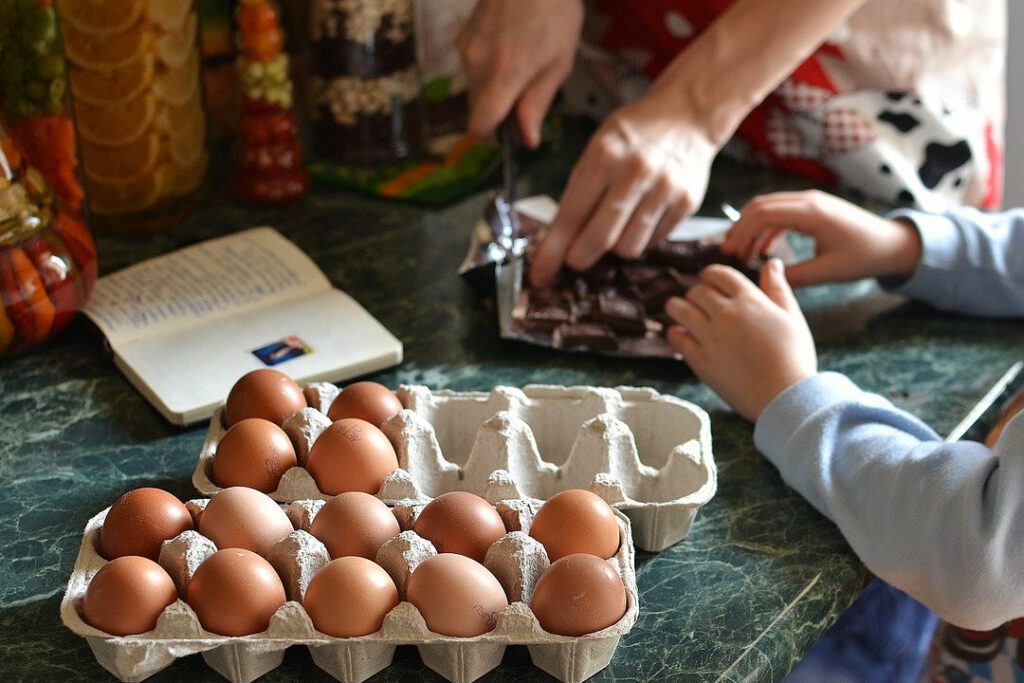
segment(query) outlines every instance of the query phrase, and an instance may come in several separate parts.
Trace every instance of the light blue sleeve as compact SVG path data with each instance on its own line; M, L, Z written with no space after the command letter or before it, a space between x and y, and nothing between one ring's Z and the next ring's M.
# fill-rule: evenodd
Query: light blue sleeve
M880 396L862 391L842 374L820 373L788 388L767 407L755 425L755 444L780 471L784 480L836 524L865 565L878 576L915 597L948 621L962 627L985 630L1024 615L1024 416L1010 422L993 451L976 442L944 443L932 429Z
M1024 317L1024 209L1016 209L1002 213L990 214L973 209L959 209L945 214L930 214L909 210L901 210L891 213L888 217L907 220L916 226L922 239L922 259L914 275L903 281L881 280L883 287L925 302L938 309L989 317Z

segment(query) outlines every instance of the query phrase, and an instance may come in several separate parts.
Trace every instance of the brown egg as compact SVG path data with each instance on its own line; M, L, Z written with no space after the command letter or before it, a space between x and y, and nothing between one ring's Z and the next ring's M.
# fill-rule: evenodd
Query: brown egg
M322 493L332 495L353 491L360 491L371 494L377 493L386 476L399 467L394 448L380 429L362 419L347 418L334 422L323 431L313 444L308 457L307 469Z
M544 503L536 515L528 533L544 546L551 562L574 553L587 553L607 560L617 552L620 542L620 534L614 511L603 499L589 491L578 489L568 489L557 494Z
M294 530L286 514L269 496L253 489L244 487L232 487L224 489L213 496L200 517L199 532L211 540L219 549L232 548L247 549L265 557L274 545Z
M356 418L364 420L378 427L403 409L402 404L391 390L384 386L375 382L365 381L354 383L344 388L331 405L327 416L333 421L348 418Z
M382 544L400 533L400 527L393 513L384 503L370 494L354 491L340 494L328 500L316 515L310 527L310 533L324 543L332 558L355 556L373 560Z
M622 580L610 563L593 555L580 553L569 555L554 562L541 576L535 586L531 602L531 608L545 631L553 634L576 637L599 631L618 622L625 615L627 604L626 591Z
M92 578L87 588L81 607L83 620L107 634L122 636L143 633L153 630L162 611L178 599L173 581L164 569L157 563L147 558L135 556L125 556L114 559L102 567Z
M246 549L229 548L217 551L199 565L189 585L187 602L196 613L204 629L213 633L228 636L241 636L263 632L268 628L271 617L286 602L285 591L279 576L268 561Z
M234 384L227 398L224 415L225 426L229 427L246 418L261 418L279 425L292 415L307 406L304 394L297 384L288 376L275 370L267 369L253 370L243 376Z
M265 493L271 493L278 487L281 477L285 471L298 464L294 447L285 431L272 422L259 418L247 418L232 425L218 442L212 465L212 479L220 487L244 486L256 489Z
M418 535L432 543L439 553L454 553L472 558L482 563L490 546L507 534L503 522L495 508L482 498L468 492L457 491L443 494L434 499L420 512L413 529Z
M503 588L495 577L481 564L462 555L445 553L431 557L419 564L408 579L407 588L407 599L418 609L432 632L444 635L460 637L470 637L482 635L491 631L496 627L498 617L508 604Z
M133 555L149 558L154 561L158 559L162 542L175 537L182 532L193 528L192 518L184 504L171 494L161 489L147 487L128 491L116 500L109 509L100 533L100 553L107 559Z
M331 561L314 575L305 593L303 604L318 631L331 636L344 638L368 635L379 631L388 612L400 603L396 586L386 571L373 562L361 557L343 557Z

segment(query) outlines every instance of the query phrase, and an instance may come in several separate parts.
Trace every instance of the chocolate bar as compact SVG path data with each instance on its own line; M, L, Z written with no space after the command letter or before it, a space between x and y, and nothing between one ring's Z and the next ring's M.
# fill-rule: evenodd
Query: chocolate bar
M596 351L610 351L618 349L618 341L611 329L604 325L596 323L574 323L562 325L555 329L552 340L555 347L565 349L580 349Z
M639 261L624 261L612 256L604 257L586 272L579 273L563 270L554 288L541 291L526 290L525 302L513 316L522 329L549 334L552 345L559 348L634 353L644 345L668 345L658 336L674 323L664 312L665 303L672 297L685 296L688 290L700 281L699 272L711 263L723 263L738 269L752 279L757 278L758 262L743 263L734 257L723 254L718 244L705 241L665 242L652 246Z
M524 319L524 323L529 329L538 331L551 332L561 324L572 322L572 307L571 300L567 298L562 291L541 290L529 293L529 303Z
M660 275L654 279L634 286L633 291L648 313L653 315L663 310L668 299L675 296L684 296L691 287L699 282L699 277L695 275L683 275L671 267L662 271Z
M653 263L674 268L681 272L697 273L706 265L701 253L701 243L692 241L684 242L676 242L664 241L651 247L646 254L646 259Z
M643 336L647 330L644 306L638 301L620 296L605 294L599 294L596 299L597 315L599 319L613 330L631 336Z

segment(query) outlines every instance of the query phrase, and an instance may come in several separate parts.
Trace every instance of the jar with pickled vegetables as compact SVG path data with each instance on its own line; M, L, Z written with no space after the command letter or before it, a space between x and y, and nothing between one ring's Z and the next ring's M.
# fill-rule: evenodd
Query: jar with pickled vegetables
M96 249L90 233L79 212L62 200L46 181L40 169L33 166L14 140L0 123L0 304L0 357L24 350L47 340L64 328L84 305L95 283L97 272Z
M197 40L198 18L194 0L55 0L84 172L92 224L96 230L160 230L176 223L194 207L207 171L206 121L200 84L200 57Z
M65 67L58 35L56 13L49 0L6 0L0 3L0 117L7 122L9 131L32 167L38 170L66 204L76 210L81 210L84 197L73 124L67 104L67 85Z
M289 57L284 48L284 32L281 26L277 5L269 0L240 0L236 13L239 49L237 67L242 96L238 133L237 165L231 183L234 196L240 201L265 206L283 205L298 200L308 192L310 181L309 174L304 164L298 131L298 122L293 110L294 100L293 85L289 72Z

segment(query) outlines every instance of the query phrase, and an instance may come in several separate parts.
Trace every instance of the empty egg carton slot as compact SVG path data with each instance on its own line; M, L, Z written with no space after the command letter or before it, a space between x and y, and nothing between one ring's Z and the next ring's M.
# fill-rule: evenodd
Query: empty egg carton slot
M710 422L706 412L691 403L644 388L567 387L534 385L523 388L498 387L489 392L434 391L422 386L403 386L396 392L405 409L380 427L395 446L400 469L387 478L378 495L389 504L427 499L449 491L465 490L482 496L491 474L497 470L509 471L516 484L509 497L547 498L567 488L589 488L631 517L636 547L657 552L686 537L698 510L716 494L717 475L711 447ZM303 465L313 442L330 421L325 417L334 394L324 385L308 385L306 394L320 399L285 422L284 428L295 444L300 466L286 471L277 490L269 495L279 501L324 497ZM216 446L224 431L219 412L214 416L192 480L201 493L211 494L220 489L209 477Z

